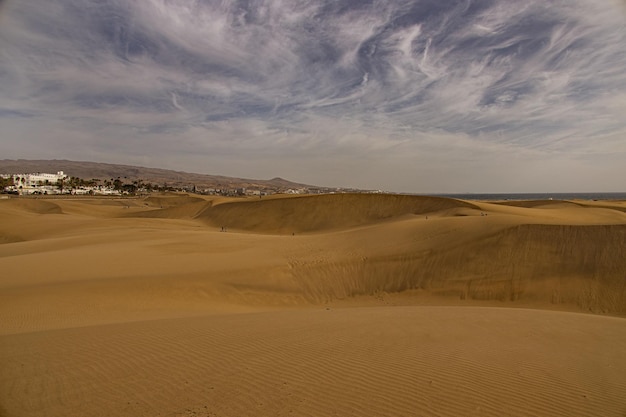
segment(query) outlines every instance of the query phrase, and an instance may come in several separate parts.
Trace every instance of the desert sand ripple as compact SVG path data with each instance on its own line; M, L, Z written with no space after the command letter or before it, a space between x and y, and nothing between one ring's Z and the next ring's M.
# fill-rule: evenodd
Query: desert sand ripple
M167 416L622 416L626 415L626 319L580 313L626 315L626 215L623 202L534 202L511 205L413 196L349 195L255 198L218 198L168 194L143 198L10 199L0 201L0 417Z
M381 307L260 313L132 323L4 336L0 345L2 377L0 381L0 400L9 416L183 416L300 415L435 416L471 415L490 416L621 416L626 410L626 362L626 323L624 319L567 313L512 309L449 307Z

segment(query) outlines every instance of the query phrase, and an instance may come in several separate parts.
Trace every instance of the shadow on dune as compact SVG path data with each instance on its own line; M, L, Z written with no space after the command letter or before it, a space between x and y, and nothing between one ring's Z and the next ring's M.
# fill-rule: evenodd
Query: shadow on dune
M445 198L397 195L340 194L258 200L244 200L208 206L196 218L214 226L225 226L232 229L264 233L281 234L317 232L362 226L407 215L420 215L458 208L479 208L471 203Z
M176 195L178 194L169 195L165 194L148 197L142 200L140 206L147 210L143 211L132 211L121 214L120 217L171 219L193 219L201 212L212 205L212 202L199 197L195 197L186 195Z
M391 257L377 257L322 264L293 263L291 267L293 276L308 299L315 303L361 295L374 295L381 292L400 292L416 289L426 290L436 295L453 296L460 299L513 301L577 305L581 310L599 313L626 314L626 225L594 226L520 225L479 240L473 243L420 253L407 253Z
M186 195L179 195L175 194L171 195L163 194L165 195L157 195L148 197L143 200L144 205L149 207L158 208L168 208L179 207L190 204L197 203L206 203L206 200L199 197L190 196Z

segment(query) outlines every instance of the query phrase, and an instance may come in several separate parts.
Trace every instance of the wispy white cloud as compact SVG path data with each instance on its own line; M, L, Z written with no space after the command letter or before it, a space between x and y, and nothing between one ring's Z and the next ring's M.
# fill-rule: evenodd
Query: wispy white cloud
M120 0L6 0L0 11L0 127L5 157L66 157L150 164L172 168L251 176L284 176L308 182L415 191L511 191L587 188L618 189L626 170L614 155L626 156L626 12L621 1L597 3L591 0L525 1L462 0L447 2L413 1L244 1L224 2L169 0L124 1ZM522 174L525 166L539 171L567 170L565 178L541 180Z

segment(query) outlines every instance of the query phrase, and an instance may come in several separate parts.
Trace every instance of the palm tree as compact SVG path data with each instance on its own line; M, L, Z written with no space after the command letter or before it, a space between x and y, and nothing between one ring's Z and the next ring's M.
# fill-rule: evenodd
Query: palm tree
M10 176L6 178L2 177L0 177L0 190L4 190L7 187L13 186L14 184L14 180L12 176Z
M56 186L60 189L60 193L63 194L64 184L64 178L63 180L62 178L58 180Z

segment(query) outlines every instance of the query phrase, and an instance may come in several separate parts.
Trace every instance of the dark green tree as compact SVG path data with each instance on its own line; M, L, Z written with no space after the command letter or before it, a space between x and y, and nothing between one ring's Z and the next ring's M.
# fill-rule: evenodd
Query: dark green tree
M14 184L14 182L13 177L10 177L6 178L0 177L0 189L3 189L7 187L15 185Z
M115 190L122 190L123 186L124 185L122 181L118 178L113 181L113 186Z

